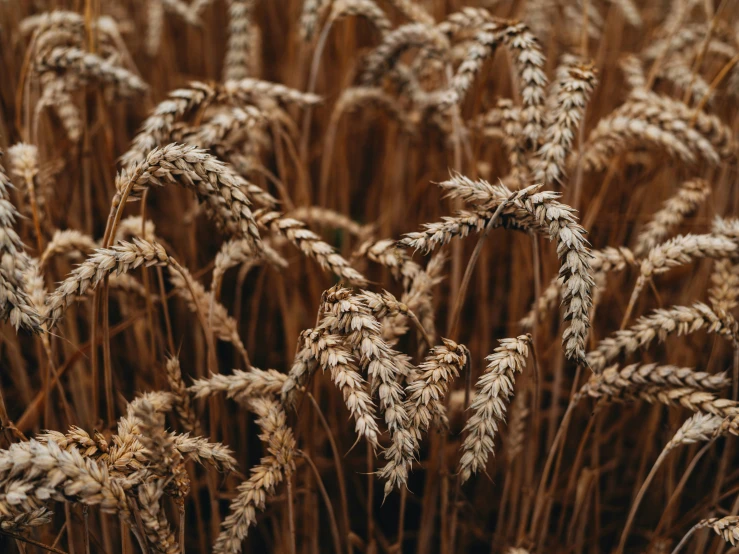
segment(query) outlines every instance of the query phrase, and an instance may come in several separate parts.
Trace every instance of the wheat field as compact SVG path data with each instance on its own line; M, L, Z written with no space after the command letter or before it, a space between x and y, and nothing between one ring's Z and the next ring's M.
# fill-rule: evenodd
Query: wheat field
M734 0L0 0L0 552L12 554L237 554L243 552L368 554L739 553L739 158L739 6Z

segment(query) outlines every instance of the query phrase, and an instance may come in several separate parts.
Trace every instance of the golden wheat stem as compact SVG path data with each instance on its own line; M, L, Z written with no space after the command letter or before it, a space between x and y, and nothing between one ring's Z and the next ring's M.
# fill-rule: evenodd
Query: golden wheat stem
M638 278L633 290L628 304L621 323L619 329L621 330L625 329L625 328L628 323L636 303L641 292L646 282L646 279L644 275L640 275Z

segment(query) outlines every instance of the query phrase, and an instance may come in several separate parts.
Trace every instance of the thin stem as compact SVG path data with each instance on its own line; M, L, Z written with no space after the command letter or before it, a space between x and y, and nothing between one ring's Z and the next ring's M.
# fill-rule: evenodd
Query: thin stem
M290 539L289 540L290 554L296 554L296 534L295 527L294 504L294 500L292 478L292 473L289 471L286 477L288 512L288 522Z
M4 534L13 538L16 540L28 543L35 546L56 554L66 554L68 553L52 546L47 545L39 541L17 534L13 532L0 529L0 533Z
M541 504L545 498L544 491L555 456L559 442L568 428L571 416L581 397L579 393L572 396L567 408L564 414L558 430L552 442L539 483L536 496L536 503L530 529L532 531L536 529L541 510Z
M312 60L307 92L311 93L315 92L321 57L327 41L328 36L334 22L334 18L330 18L326 23L317 42ZM302 125L302 134L300 148L300 158L304 164L308 165L308 148L310 141L310 127L312 119L312 106L307 106L304 111L304 115Z
M617 548L614 554L621 554L623 551L638 508L647 490L657 471L666 457L673 448L669 443L662 451L652 467L636 497L634 500Z
M374 496L374 452L371 444L367 442L366 460L368 481L367 482L368 486L367 495L367 544L368 546L374 543L374 520L373 516Z
M336 471L339 490L340 501L342 509L342 531L345 537L349 537L350 532L348 503L342 461L340 454L330 427L320 407L313 396L310 392L306 392L306 395L316 411L319 419L326 432L334 460L334 467ZM353 551L350 540L347 540L347 554L352 554Z
M474 267L481 253L482 247L491 229L492 229L502 212L514 196L500 203L485 227L468 262L458 293L450 321L447 336L454 341L457 333L457 328L467 289L469 285Z
M407 487L402 487L400 494L400 503L398 521L398 533L395 552L398 554L402 554L403 550L404 530L406 508L408 491Z
M658 536L669 512L669 509L678 498L685 486L690 476L694 470L697 464L702 457L714 443L716 439L712 439L698 451L691 461L690 464L683 474L680 481L671 496L667 503L662 511L662 515L655 531L654 536Z
M699 522L690 529L676 546L673 550L671 554L677 554L688 541L695 531L703 527Z
M645 275L640 275L636 283L629 301L626 311L624 315L620 326L620 330L624 330L628 323L636 303L646 281Z
M342 552L339 532L334 510L322 479L318 470L314 463L308 454L304 452L299 453L306 461L312 470L328 513L331 531L334 544L334 549L337 554Z

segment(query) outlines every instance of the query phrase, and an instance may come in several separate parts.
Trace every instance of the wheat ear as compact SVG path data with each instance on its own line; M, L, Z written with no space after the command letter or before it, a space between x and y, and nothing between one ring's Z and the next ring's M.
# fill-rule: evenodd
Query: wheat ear
M709 183L702 179L688 180L680 186L677 193L664 203L662 209L655 213L650 221L640 233L636 240L634 251L637 256L642 256L666 239L672 229L678 226L688 217L695 213L706 200L711 191Z
M495 436L498 431L498 422L505 421L506 405L513 393L516 372L522 372L525 367L529 349L532 340L530 335L522 335L518 337L500 340L500 344L491 355L485 359L489 362L485 371L476 384L477 393L470 406L472 413L467 422L464 430L467 434L462 445L462 455L458 465L461 483L466 482L472 475L485 468L489 455L493 452Z
M238 494L231 503L228 516L223 520L220 535L216 538L213 548L214 554L237 554L242 551L243 541L247 535L249 527L256 524L256 510L265 510L267 497L273 495L275 486L284 479L289 479L294 469L294 460L296 453L296 442L292 432L286 422L286 415L277 403L266 398L257 397L248 401L248 406L259 418L255 421L262 431L260 437L264 443L268 454L262 457L258 466L252 468L250 477L238 487Z

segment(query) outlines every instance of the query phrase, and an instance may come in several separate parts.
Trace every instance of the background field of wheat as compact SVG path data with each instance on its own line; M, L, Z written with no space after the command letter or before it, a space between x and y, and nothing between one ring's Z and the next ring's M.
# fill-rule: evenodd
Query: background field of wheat
M0 504L0 552L26 554L440 553L726 553L739 541L739 197L736 132L739 127L739 5L733 0L0 0Z

